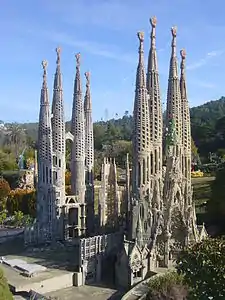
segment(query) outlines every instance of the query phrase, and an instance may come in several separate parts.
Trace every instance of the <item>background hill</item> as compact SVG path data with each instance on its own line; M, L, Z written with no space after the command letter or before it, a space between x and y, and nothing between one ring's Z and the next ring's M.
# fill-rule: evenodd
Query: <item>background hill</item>
M196 146L198 147L199 153L202 159L207 157L209 152L216 152L221 149L225 148L225 97L221 97L219 100L211 101L199 106L190 109L191 118L192 136ZM107 122L99 121L94 124L95 150L102 150L105 146L113 143L119 140L130 141L132 134L132 118L126 111L122 118L108 120ZM32 140L37 140L37 123L20 124L26 130L28 137ZM69 131L69 122L67 122L67 128Z
M220 99L215 101L211 101L199 106L190 109L191 118L192 136L196 146L198 147L200 156L204 159L206 158L209 152L216 152L220 155L224 155L225 143L225 97L221 97Z
M193 153L196 154L195 144L197 148L202 162L208 161L209 152L213 152L220 156L225 156L225 97L221 97L219 100L211 101L199 106L190 109L193 144ZM117 158L119 166L123 167L125 162L126 152L131 152L132 124L132 115L131 117L127 110L122 118L107 120L109 121L99 121L94 123L94 132L95 154L96 160L100 162L103 156L113 156ZM4 124L4 130L0 128L0 140L4 140L4 136L7 132L7 127L9 132L8 137L11 136L15 145L15 140L22 140L18 136L20 127L22 132L26 134L27 145L34 147L37 140L37 133L38 123L27 123L23 124ZM24 145L24 141L16 151L20 153ZM70 122L65 123L68 131L70 127ZM70 147L66 147L69 153ZM95 168L99 168L98 163Z

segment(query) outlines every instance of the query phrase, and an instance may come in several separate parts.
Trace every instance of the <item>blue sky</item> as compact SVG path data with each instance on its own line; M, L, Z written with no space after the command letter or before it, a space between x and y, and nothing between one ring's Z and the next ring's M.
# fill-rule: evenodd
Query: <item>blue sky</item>
M72 102L73 86L75 71L75 53L81 52L82 73L90 70L94 120L114 117L116 113L121 117L127 109L131 113L133 108L135 75L137 63L137 53L138 43L136 32L140 30L145 32L145 55L147 59L149 47L149 34L150 30L149 17L156 15L158 21L157 26L157 43L162 101L165 102L167 85L171 35L170 28L175 25L178 27L177 49L185 48L187 53L187 76L189 101L191 106L199 105L209 100L216 99L225 94L225 20L224 16L225 4L224 0L158 0L154 1L146 0L19 0L1 0L0 19L0 34L1 38L0 57L0 78L1 84L0 119L7 121L25 122L38 120L40 91L42 76L41 60L45 59L49 61L48 74L48 80L50 99L52 98L52 88L56 57L55 48L59 45L62 49L62 67L66 118L70 120ZM85 82L83 75L83 87Z

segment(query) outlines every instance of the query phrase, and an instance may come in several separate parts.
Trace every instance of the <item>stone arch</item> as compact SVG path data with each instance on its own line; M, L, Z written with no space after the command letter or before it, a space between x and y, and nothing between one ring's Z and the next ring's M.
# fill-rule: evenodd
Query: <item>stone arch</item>
M66 204L75 204L75 202L76 204L75 199L71 198L67 198L66 200Z

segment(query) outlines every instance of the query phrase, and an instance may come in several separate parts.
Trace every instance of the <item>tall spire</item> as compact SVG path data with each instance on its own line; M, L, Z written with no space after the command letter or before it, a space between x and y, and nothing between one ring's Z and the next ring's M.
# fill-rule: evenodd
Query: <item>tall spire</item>
M52 147L51 142L52 140L51 123L50 108L48 91L47 82L47 66L48 64L46 60L42 61L43 73L43 80L41 92L40 105L39 121L38 142L39 145L38 150L38 158L40 159L48 160L50 163L52 159Z
M48 91L47 82L47 70L48 62L45 60L42 61L43 73L43 78L41 94L41 105L44 104L49 105Z
M150 43L150 48L148 60L148 65L147 72L148 70L147 79L147 87L150 91L151 86L152 88L151 82L149 77L153 72L157 72L158 74L157 54L156 51L156 29L157 21L156 17L152 17L151 19L150 17L150 22L152 29L151 28Z
M167 112L166 125L168 129L170 123L172 119L175 126L177 144L176 151L177 152L173 154L179 155L182 141L181 139L182 137L182 133L181 110L181 100L180 87L178 75L178 63L176 53L176 41L177 31L176 27L172 27L171 31L172 35L172 41L171 46L172 50L170 62L169 77L168 81L167 102Z
M132 231L132 239L135 239L137 234L136 230L138 218L139 209L143 212L146 212L141 215L142 220L142 224L146 224L145 233L145 239L150 238L150 230L148 221L148 217L147 213L150 199L148 199L149 191L149 167L150 163L149 159L150 149L150 134L149 129L150 125L149 114L149 106L145 75L144 60L144 49L143 45L144 41L144 35L143 31L138 33L139 43L139 60L137 70L136 81L136 85L133 117L134 121L133 144L133 158L132 181L132 188L133 198L131 223L132 223L130 227Z
M140 187L148 181L147 176L148 170L149 150L150 137L149 132L149 123L150 125L149 116L149 108L147 91L146 84L144 62L144 45L143 47L144 39L144 32L138 32L139 43L139 60L137 69L136 82L135 100L134 105L134 123L133 156L134 161L133 180L133 192L137 194Z
M86 92L84 100L84 104L85 124L85 161L86 167L89 171L93 171L94 159L94 150L93 131L92 111L91 97L90 88L90 72L85 72L86 82Z
M85 126L85 159L86 181L86 188L87 188L86 192L87 214L87 229L88 233L92 233L94 230L94 221L93 223L94 215L94 169L93 171L94 165L94 147L93 132L92 109L91 101L90 82L90 72L85 72L86 82L86 91L84 99L84 104Z
M62 77L60 67L60 59L61 49L57 47L56 52L57 57L56 62L56 70L54 78L53 94L52 109L52 132L53 154L53 183L55 187L56 193L56 205L57 203L56 211L56 215L58 218L61 214L61 208L65 203L65 170L66 166L65 157L65 126L64 103L63 98Z
M136 88L146 88L145 70L144 65L144 32L138 32L138 38L140 43L139 44L139 59L137 71L136 80Z
M71 132L74 136L74 134L76 130L76 126L75 122L76 118L76 114L79 113L75 110L77 109L78 109L80 114L83 114L82 95L82 88L80 72L80 60L81 56L79 52L75 55L76 59L76 72L74 84L73 106L72 113L71 128ZM76 109L74 108L76 107Z
M84 108L82 98L82 93L80 73L80 52L76 56L76 73L74 85L73 105L72 118L72 126L71 130L74 137L72 148L72 152L71 159L72 157L71 166L71 190L74 195L78 196L80 204L85 202L85 130L84 123L85 125L84 114Z
M51 198L48 193L52 186L52 139L51 120L49 98L48 94L47 79L47 61L42 61L43 73L43 80L41 92L40 107L39 119L38 138L38 154L37 152L38 160L38 176L37 199L37 219L40 224L49 224L52 219L52 212L51 207L52 205Z
M188 105L187 92L186 83L185 68L186 52L183 48L180 52L181 58L181 63L180 67L181 71L180 80L181 102L182 122L182 143L184 152L184 156L183 167L185 177L189 180L191 180L191 133L190 118L189 103Z
M150 19L151 28L152 26L151 33L151 39L149 55L148 60L147 85L149 96L149 103L150 125L150 137L153 148L151 152L151 174L161 176L162 164L162 108L160 94L159 76L157 59L156 46L156 28L157 20L155 16Z
M57 47L59 48L56 48L57 59L56 60L56 69L54 81L54 87L55 91L57 89L62 89L62 85L61 70L60 66L61 60L61 48Z
M56 51L57 55L56 66L56 70L54 80L53 98L52 105L52 115L53 113L52 119L53 141L53 151L56 152L60 152L63 156L65 152L65 122L64 109L63 94L62 81L62 77L60 69L60 59L61 49L57 47ZM64 167L65 169L65 164Z

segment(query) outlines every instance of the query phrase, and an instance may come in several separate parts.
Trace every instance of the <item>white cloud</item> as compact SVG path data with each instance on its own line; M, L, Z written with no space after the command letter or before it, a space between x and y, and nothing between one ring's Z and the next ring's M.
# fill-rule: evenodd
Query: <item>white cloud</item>
M207 53L205 57L194 63L187 66L187 69L190 70L194 70L199 68L207 64L211 59L221 56L224 52L224 50L213 50L215 51L211 51Z
M99 43L93 41L89 41L78 39L75 37L62 32L50 32L40 31L36 31L36 35L37 34L47 39L57 44L58 45L64 45L79 49L78 50L78 52L80 51L84 51L91 54L115 60L122 61L126 63L136 64L137 63L138 55L134 53L129 53L123 52L123 50L119 47L111 44L107 44Z

